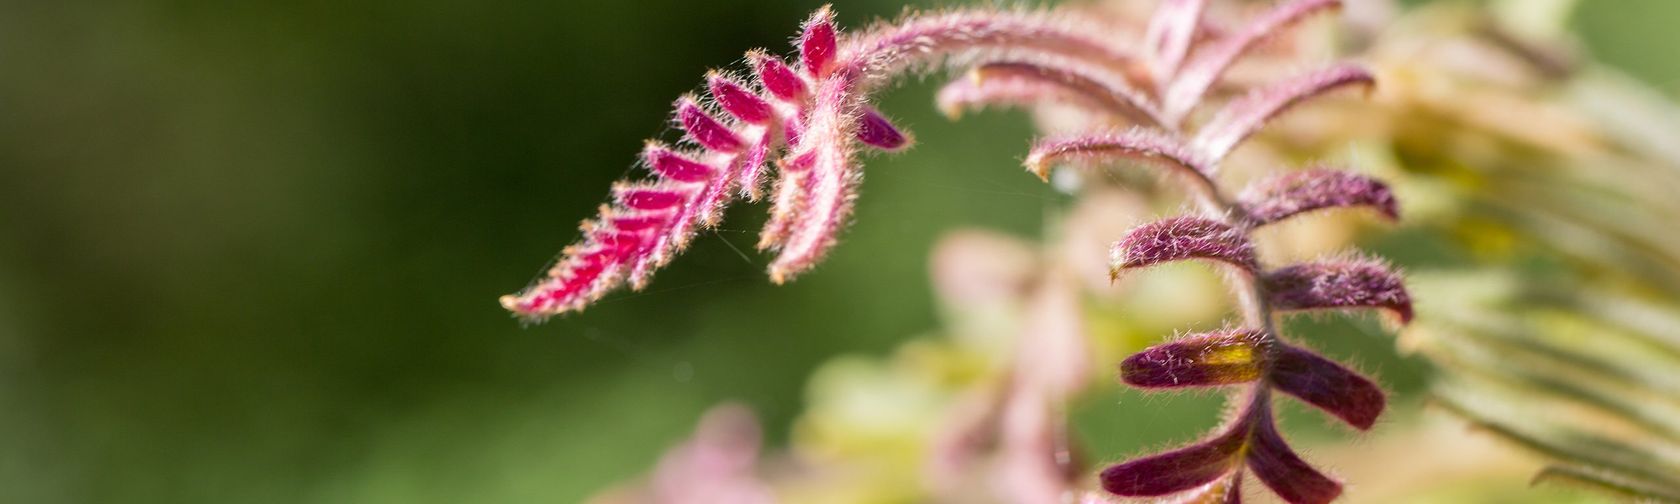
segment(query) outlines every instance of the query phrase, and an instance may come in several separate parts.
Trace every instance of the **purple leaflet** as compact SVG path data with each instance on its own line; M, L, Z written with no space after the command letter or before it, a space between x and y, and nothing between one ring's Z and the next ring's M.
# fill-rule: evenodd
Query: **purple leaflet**
M1145 162L1165 167L1195 190L1210 198L1217 198L1217 189L1213 180L1208 177L1205 163L1189 149L1172 137L1151 130L1134 129L1123 132L1105 133L1040 140L1033 147L1023 163L1029 171L1047 181L1051 167L1063 163L1101 164L1129 160Z
M1166 262L1194 259L1205 259L1229 264L1250 275L1259 270L1253 245L1243 231L1218 221L1200 217L1180 216L1141 225L1130 231L1112 247L1110 263L1112 274L1117 275L1120 270L1152 266Z
M1322 209L1354 207L1371 207L1390 220L1398 220L1398 205L1388 185L1371 177L1345 171L1318 168L1283 173L1252 183L1238 198L1238 203L1253 225L1266 225L1304 213Z
M1305 349L1289 345L1279 345L1274 356L1269 375L1274 387L1328 412L1360 430L1369 430L1386 406L1385 394L1371 381L1339 364Z
M909 147L912 141L908 134L892 124L890 120L872 107L864 107L858 122L858 128L855 136L861 143L880 149L890 151L898 151Z
M1341 494L1342 488L1339 483L1319 472L1298 456L1277 431L1271 410L1268 406L1252 416L1253 430L1247 452L1247 465L1253 474L1284 500L1292 504L1321 504L1330 502Z
M1403 324L1413 319L1413 309L1410 296L1401 277L1379 261L1364 259L1346 259L1322 261L1293 265L1277 269L1266 274L1264 279L1265 287L1271 294L1271 300L1277 310L1294 311L1359 308L1376 308L1385 310Z
M1230 475L1241 466L1241 453L1249 435L1248 420L1244 418L1228 426L1217 436L1177 449L1139 458L1109 467L1100 473L1103 489L1120 496L1161 496L1186 491Z
M1227 330L1217 332L1193 335L1155 346L1126 358L1121 364L1121 379L1128 385L1145 388L1166 388L1220 386L1252 382L1261 376L1272 341L1264 335L1254 331Z

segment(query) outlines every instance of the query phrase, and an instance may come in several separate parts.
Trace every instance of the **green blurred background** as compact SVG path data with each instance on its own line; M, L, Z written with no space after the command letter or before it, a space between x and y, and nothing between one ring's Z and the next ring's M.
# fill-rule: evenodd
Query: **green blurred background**
M643 293L619 293L583 314L525 327L498 308L494 299L529 282L629 168L643 138L661 132L672 99L696 86L704 69L729 65L752 46L778 50L818 0L562 2L427 0L404 2L58 2L5 0L0 8L0 502L572 502L605 485L640 472L710 404L727 398L747 401L764 416L774 441L800 408L805 376L827 357L846 352L883 353L905 338L937 326L925 272L926 251L941 230L972 224L1033 236L1058 196L1016 166L1032 130L1018 114L983 114L951 125L930 107L932 82L914 81L884 97L884 106L918 134L923 149L871 160L854 227L826 265L789 286L771 287L762 272L768 258L751 252L762 207L737 207L721 230L702 237ZM1673 58L1680 1L1598 0L1584 3L1578 19L1591 52L1673 94L1680 89L1680 62ZM903 2L871 0L836 5L847 27L900 12ZM1384 339L1365 337L1363 362L1397 362ZM1141 422L1175 424L1170 408L1155 408ZM1159 436L1116 444L1159 445Z

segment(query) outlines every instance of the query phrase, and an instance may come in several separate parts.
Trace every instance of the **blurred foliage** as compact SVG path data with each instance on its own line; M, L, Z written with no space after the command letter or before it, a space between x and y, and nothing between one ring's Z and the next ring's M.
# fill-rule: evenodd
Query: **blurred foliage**
M660 449L682 436L706 404L740 398L763 414L773 442L785 439L813 367L845 351L878 354L936 323L923 262L938 231L972 224L1032 237L1058 196L1016 166L1031 129L1016 115L986 114L951 125L932 111L929 86L910 83L883 105L917 133L923 148L871 161L855 227L825 266L792 285L772 289L762 274L765 258L749 252L758 209L743 208L642 293L619 295L584 314L523 328L493 302L537 274L530 265L562 247L666 116L670 100L751 47L779 47L817 1L460 2L139 2L107 4L10 0L0 6L0 196L0 502L570 502L645 468ZM1665 51L1680 4L1661 0L1585 3L1578 18L1593 52L1673 93L1680 70ZM1092 414L1127 415L1132 427L1102 433L1105 454L1120 454L1200 430L1177 419L1206 417L1204 408L1121 396L1154 405L1142 419L1114 408ZM1329 354L1398 363L1386 338L1324 340ZM868 0L838 5L843 26L898 13L899 2ZM1417 387L1405 375L1383 374L1392 387Z

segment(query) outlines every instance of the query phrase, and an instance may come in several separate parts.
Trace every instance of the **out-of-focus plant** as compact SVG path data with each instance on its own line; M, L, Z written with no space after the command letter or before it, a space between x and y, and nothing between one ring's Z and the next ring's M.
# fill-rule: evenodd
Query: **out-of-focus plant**
M1666 133L1680 128L1680 107L1636 81L1585 58L1565 27L1575 1L1495 1L1484 8L1452 3L1427 6L1383 23L1397 9L1387 1L1358 2L1359 18L1384 27L1342 39L1384 82L1371 101L1316 107L1273 129L1264 145L1277 152L1316 152L1343 147L1393 182L1395 192L1408 202L1408 237L1446 245L1432 265L1412 267L1412 288L1420 300L1417 319L1404 334L1403 348L1423 353L1438 369L1434 403L1549 461L1536 480L1575 482L1642 500L1680 502L1680 441L1674 431L1680 416L1680 314L1680 247L1665 230L1680 217L1680 144Z
M1421 316L1402 342L1429 357L1441 371L1433 394L1444 408L1550 461L1537 479L1580 483L1640 500L1680 502L1680 303L1680 245L1667 230L1680 220L1680 145L1671 134L1680 127L1680 107L1625 76L1581 57L1564 26L1574 1L1497 1L1489 12L1448 4L1414 12L1374 38L1364 57L1385 80L1375 113L1369 106L1332 111L1321 118L1361 131L1361 154L1396 174L1397 192L1421 202L1409 216L1423 230L1449 237L1464 260L1447 268L1413 269Z

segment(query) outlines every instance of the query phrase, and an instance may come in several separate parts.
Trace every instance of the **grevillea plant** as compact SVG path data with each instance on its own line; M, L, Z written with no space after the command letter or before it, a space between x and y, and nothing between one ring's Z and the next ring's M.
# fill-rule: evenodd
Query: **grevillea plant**
M1363 206L1394 219L1398 208L1386 184L1366 176L1324 167L1285 172L1232 193L1219 181L1220 164L1242 143L1287 109L1337 89L1374 85L1372 74L1353 64L1334 64L1260 87L1213 107L1225 71L1268 38L1307 16L1340 5L1336 0L1289 0L1236 29L1209 29L1202 19L1206 0L1163 0L1139 43L1074 14L980 10L913 16L852 35L839 33L829 8L820 9L802 26L794 64L759 50L746 54L754 77L743 80L714 71L706 77L711 100L688 96L678 99L673 121L685 134L682 149L650 141L642 157L654 180L619 184L597 218L584 223L582 242L567 248L547 278L501 303L519 316L537 318L579 310L625 282L639 288L701 229L716 224L723 206L737 198L759 199L771 163L779 175L759 247L777 251L769 273L779 283L811 268L823 257L848 219L861 174L854 158L860 145L883 150L904 149L911 140L869 104L871 94L898 74L948 61L969 68L968 77L947 84L938 97L946 111L994 105L1070 104L1110 125L1129 125L1043 139L1033 146L1024 164L1042 178L1056 165L1128 162L1162 167L1185 186L1196 204L1192 213L1139 226L1123 235L1112 248L1111 275L1168 262L1198 259L1223 264L1242 311L1242 321L1224 330L1187 336L1133 355L1121 364L1121 380L1144 388L1235 387L1234 414L1209 438L1189 446L1111 466L1099 474L1103 489L1120 496L1183 496L1203 501L1238 502L1241 479L1248 472L1292 504L1328 502L1341 494L1340 484L1307 464L1284 441L1273 418L1273 391L1294 396L1362 430L1370 428L1385 407L1384 393L1369 379L1280 337L1276 321L1283 313L1378 308L1405 323L1413 314L1401 277L1379 261L1357 258L1331 259L1274 268L1263 267L1251 236L1256 230L1312 211Z

